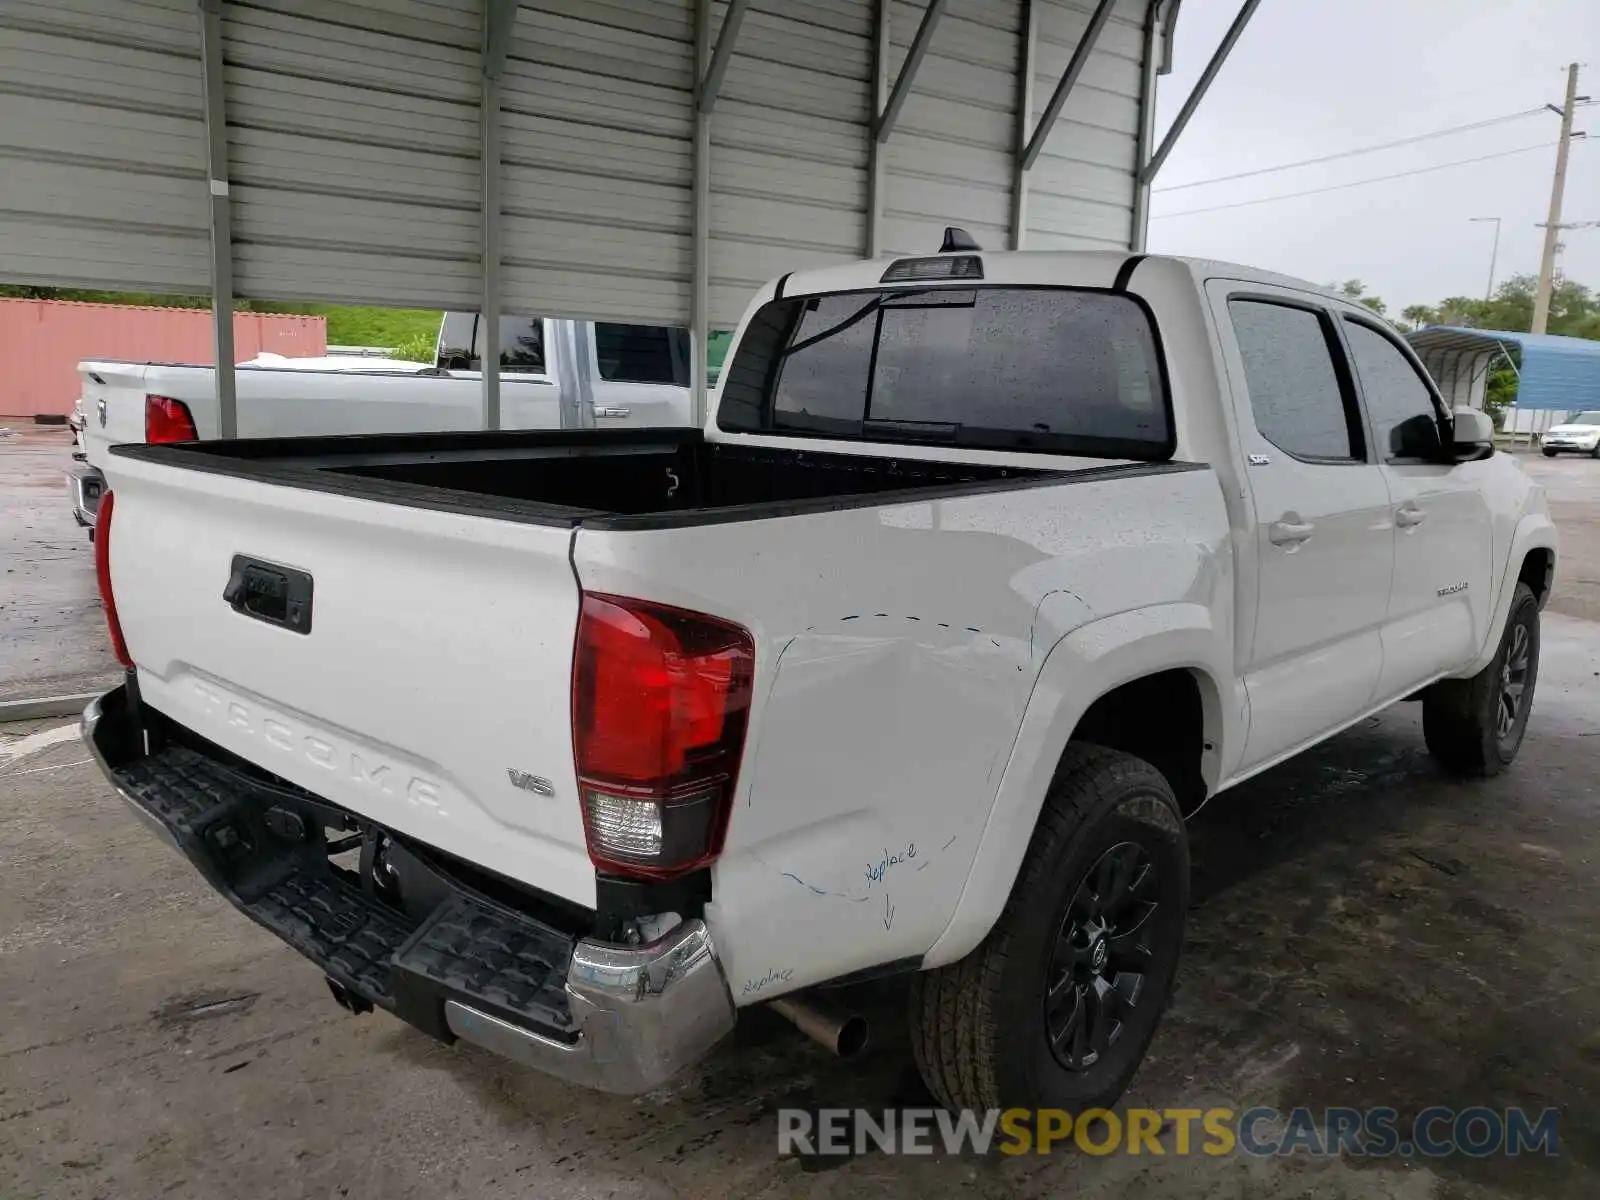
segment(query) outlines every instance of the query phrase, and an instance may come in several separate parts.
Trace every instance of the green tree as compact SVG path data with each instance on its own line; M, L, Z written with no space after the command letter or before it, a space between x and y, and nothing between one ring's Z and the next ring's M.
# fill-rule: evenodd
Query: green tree
M1403 309L1401 313L1401 321L1412 328L1438 323L1438 317L1436 311L1428 305L1412 304Z
M1485 409L1498 426L1502 419L1502 413L1515 401L1519 379L1516 371L1506 364L1504 359L1496 359L1499 365L1492 367L1486 380L1484 404ZM1520 364L1520 348L1511 348L1511 357Z
M1570 280L1558 280L1553 289L1547 331L1551 334L1600 339L1600 297L1590 288ZM1538 282L1534 274L1514 275L1500 284L1490 302L1472 302L1481 305L1482 316L1481 327L1520 332L1530 330Z

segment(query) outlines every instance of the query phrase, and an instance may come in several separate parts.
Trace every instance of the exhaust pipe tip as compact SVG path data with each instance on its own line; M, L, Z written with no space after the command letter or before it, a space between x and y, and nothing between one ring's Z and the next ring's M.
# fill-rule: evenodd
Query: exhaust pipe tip
M802 993L769 1001L768 1007L791 1022L803 1033L842 1059L855 1058L867 1048L870 1038L869 1024L862 1015L854 1013L840 1013Z
M842 1059L852 1059L864 1052L869 1043L869 1026L866 1018L858 1014L850 1014L844 1021L839 1030L836 1040L836 1052Z

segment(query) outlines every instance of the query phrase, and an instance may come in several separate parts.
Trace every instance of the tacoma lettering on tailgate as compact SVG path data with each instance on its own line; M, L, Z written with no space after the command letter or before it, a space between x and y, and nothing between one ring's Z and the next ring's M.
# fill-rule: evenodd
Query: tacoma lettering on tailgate
M205 712L223 717L230 728L260 742L278 754L301 759L327 773L340 776L364 790L393 799L400 798L441 818L447 815L443 807L444 788L434 780L416 773L406 765L386 761L375 751L342 744L325 733L316 733L295 724L292 719L226 694L208 683L193 679L192 688Z

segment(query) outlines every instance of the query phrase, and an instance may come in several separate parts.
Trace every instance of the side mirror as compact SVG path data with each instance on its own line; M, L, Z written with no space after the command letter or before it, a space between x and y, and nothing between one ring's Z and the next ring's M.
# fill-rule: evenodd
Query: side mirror
M1477 461L1492 456L1495 450L1493 421L1488 414L1481 410L1465 407L1458 407L1453 410L1453 434L1450 458L1455 462Z
M1426 462L1455 461L1446 448L1441 423L1428 414L1417 414L1396 424L1390 431L1390 454L1395 458L1420 460Z

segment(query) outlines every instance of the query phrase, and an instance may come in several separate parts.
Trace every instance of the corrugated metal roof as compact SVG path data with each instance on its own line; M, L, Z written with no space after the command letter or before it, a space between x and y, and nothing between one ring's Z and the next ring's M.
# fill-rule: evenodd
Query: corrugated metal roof
M481 0L250 0L225 5L220 26L226 153L234 291L239 297L385 303L476 309L482 288ZM508 309L680 324L690 320L694 265L695 0L519 0L500 80L500 292ZM11 281L207 292L209 194L196 0L57 0L49 5L0 5L0 166L0 278ZM756 285L793 269L854 260L869 251L877 20L887 20L887 77L899 74L929 0L750 0L709 127L709 315L716 326L734 325ZM992 249L1011 244L1025 5L1031 4L1037 35L1030 130L1096 9L1097 0L963 0L937 25L892 135L882 146L880 253L929 251L947 224L961 224ZM1154 0L1119 0L1030 176L1022 223L1029 248L1128 248L1134 241L1138 137L1147 104L1144 29ZM713 38L729 6L714 0Z
M1518 408L1564 411L1600 407L1600 341L1554 335L1430 325L1407 336L1411 343L1436 376L1440 374L1439 365L1470 359L1479 371L1488 358L1515 345L1521 349L1520 379L1516 404Z

